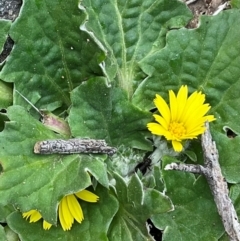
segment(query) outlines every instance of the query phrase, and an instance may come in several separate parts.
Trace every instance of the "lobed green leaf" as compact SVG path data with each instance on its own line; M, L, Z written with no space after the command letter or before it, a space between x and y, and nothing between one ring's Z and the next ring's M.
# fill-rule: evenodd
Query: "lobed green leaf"
M15 41L15 46L4 67L0 74L0 78L7 82L14 82L16 89L40 109L47 109L51 111L63 105L64 109L71 105L69 93L71 91L83 81L93 75L101 75L101 70L99 64L104 58L104 54L96 45L88 34L80 31L79 26L85 22L86 15L78 10L78 0L71 0L67 2L58 0L56 1L29 1L25 0L18 18L12 25L10 31L10 37ZM14 104L26 106L26 102L18 94L14 94Z
M107 58L105 62L105 75L111 80L115 79L116 84L126 91L129 99L130 99L135 90L143 80L144 76L138 66L138 62L147 57L152 55L157 49L161 49L165 44L165 36L168 30L172 28L179 28L185 26L191 17L191 13L181 1L148 0L143 2L142 0L128 1L124 1L104 0L100 1L88 0L83 0L82 4L89 18L86 27L87 31L93 32L95 37L97 38L107 51Z
M140 63L141 69L149 76L142 83L134 94L133 99L133 103L143 109L149 109L153 108L153 100L156 93L160 94L167 100L168 90L172 90L176 91L182 85L188 85L191 91L198 89L203 90L207 97L207 101L213 106L212 113L215 113L215 107L224 101L226 91L234 85L238 88L240 79L239 80L240 69L239 65L240 57L240 42L235 40L240 38L240 32L236 30L240 23L240 14L239 10L231 10L221 13L216 16L202 16L199 28L193 30L189 29L172 30L167 35L165 47L156 51L152 54L143 59Z
M86 155L82 154L66 155L38 155L33 153L34 144L38 141L49 139L57 139L62 137L49 130L41 123L29 115L24 108L17 106L12 106L7 109L10 121L6 123L4 131L0 133L0 156L2 171L0 178L0 201L3 205L12 204L24 211L28 211L32 209L36 209L40 211L44 219L52 223L56 223L57 204L63 196L82 190L92 184L90 174L103 186L108 187L107 171L103 162L107 155Z

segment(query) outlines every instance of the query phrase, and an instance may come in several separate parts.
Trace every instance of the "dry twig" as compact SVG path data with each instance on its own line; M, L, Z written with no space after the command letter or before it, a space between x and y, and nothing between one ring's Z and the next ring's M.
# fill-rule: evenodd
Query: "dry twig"
M217 208L222 220L225 230L229 236L231 241L240 241L240 226L236 212L230 198L229 199L228 193L229 193L226 181L221 172L220 166L218 160L218 153L215 142L212 139L208 123L206 123L206 130L202 137L201 142L202 140L202 146L204 154L204 166L198 165L191 165L180 163L172 163L165 166L165 170L175 170L184 171L188 172L201 174L205 175L209 185L215 201Z

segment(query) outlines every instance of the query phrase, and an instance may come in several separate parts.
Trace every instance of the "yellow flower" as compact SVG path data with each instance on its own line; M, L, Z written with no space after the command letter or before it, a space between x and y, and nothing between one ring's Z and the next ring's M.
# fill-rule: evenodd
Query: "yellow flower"
M182 86L176 96L172 90L169 91L169 98L170 105L169 107L161 96L157 94L154 102L161 116L156 114L153 115L155 119L158 123L148 123L147 126L151 133L156 135L165 136L166 140L171 140L173 148L177 153L183 150L182 140L197 138L198 135L202 134L205 130L204 124L206 121L210 122L215 120L214 115L209 115L205 116L211 107L209 104L204 103L205 99L205 95L200 92L195 91L188 97L188 86Z
M83 214L82 209L77 199L77 197L85 201L90 202L97 202L99 198L98 196L91 192L86 190L82 190L82 191L72 194L65 196L61 201L60 200L58 212L59 210L59 219L62 227L64 231L70 230L74 221L74 218L77 222L81 223L84 218ZM30 211L23 213L23 217L27 219L30 217L29 223L30 222L36 222L42 218L41 214L38 211L34 210L30 210ZM46 231L47 230L51 228L52 224L51 224L44 220L43 223L43 227Z

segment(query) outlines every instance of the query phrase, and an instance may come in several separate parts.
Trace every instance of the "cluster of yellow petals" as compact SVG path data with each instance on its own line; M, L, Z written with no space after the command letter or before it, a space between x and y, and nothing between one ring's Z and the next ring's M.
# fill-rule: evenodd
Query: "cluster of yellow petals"
M60 201L58 210L60 223L64 231L70 230L75 219L79 224L83 221L84 217L82 209L77 199L78 198L88 202L97 202L99 198L98 196L91 192L87 190L82 190L82 191L72 194L66 196ZM29 218L29 222L36 222L42 218L42 215L36 210L30 210L30 211L23 213L23 217L27 219ZM43 223L43 227L46 231L47 230L51 228L52 224L51 224L44 220Z
M34 210L30 210L30 211L23 213L23 217L27 219L29 218L29 222L32 223L32 222L36 222L42 218L41 214L38 211ZM53 224L51 224L44 220L43 223L43 228L46 230L50 229L52 225Z
M154 102L160 114L160 115L155 114L153 115L157 123L148 123L147 126L151 133L155 135L164 136L168 140L172 141L173 149L177 152L183 151L183 146L181 142L184 140L196 138L205 131L204 123L207 121L210 122L215 120L213 115L204 115L209 111L211 107L209 104L205 103L205 94L197 91L193 92L188 98L188 87L185 85L180 88L176 96L172 90L169 91L169 106L161 96L157 94Z

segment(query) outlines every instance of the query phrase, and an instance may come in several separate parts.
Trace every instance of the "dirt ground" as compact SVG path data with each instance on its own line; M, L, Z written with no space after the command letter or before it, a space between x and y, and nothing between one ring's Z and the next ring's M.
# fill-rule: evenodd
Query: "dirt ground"
M224 0L181 0L186 3L186 4L190 9L194 15L194 17L187 27L190 28L196 28L198 25L199 16L204 15L216 15L220 12L226 9L230 8L230 1Z

